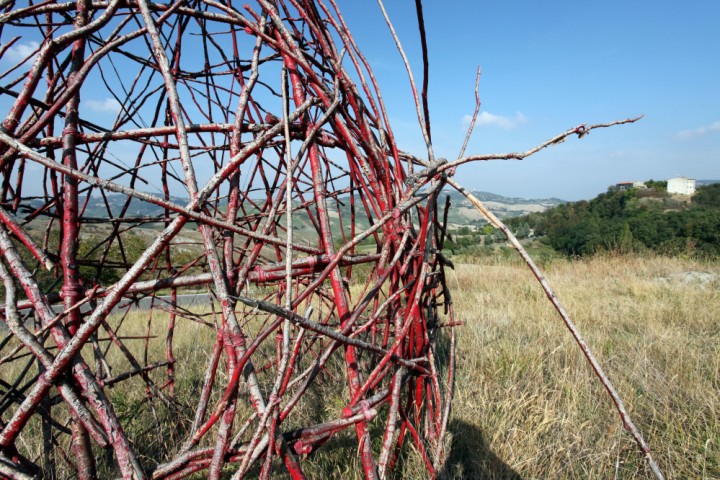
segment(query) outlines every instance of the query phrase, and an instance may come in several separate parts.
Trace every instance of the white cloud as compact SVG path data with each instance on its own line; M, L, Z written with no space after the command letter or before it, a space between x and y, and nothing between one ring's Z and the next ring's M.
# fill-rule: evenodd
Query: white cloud
M39 49L40 45L37 41L32 40L25 43L16 43L9 48L5 53L2 58L13 63L21 62Z
M684 130L675 135L675 138L682 140L705 135L711 133L720 132L720 121L716 121L709 125L701 127L694 129Z
M514 117L497 115L484 111L478 115L476 122L476 126L493 126L508 130L515 128L520 125L527 123L528 118L519 111ZM466 115L463 119L463 125L468 126L473 118L469 115Z
M81 104L94 112L103 113L117 113L120 111L121 107L120 103L115 99L110 97L100 100L86 100Z

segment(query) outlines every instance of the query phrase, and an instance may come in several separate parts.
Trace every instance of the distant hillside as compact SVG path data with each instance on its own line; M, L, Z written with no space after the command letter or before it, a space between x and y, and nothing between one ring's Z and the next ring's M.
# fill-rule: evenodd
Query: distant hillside
M501 218L506 218L540 212L564 203L564 201L556 198L540 199L530 199L515 197L506 197L488 192L472 191L474 195L484 202L488 208ZM85 205L84 216L98 218L118 217L123 211L129 198L121 193L106 192L105 199L96 190L86 205L86 197L80 196L80 205ZM451 208L449 216L449 223L454 226L459 227L471 225L481 225L485 223L482 217L464 196L453 190L445 190L441 196L441 204L444 204L444 196L449 195L451 199ZM154 204L131 198L124 217L158 217L164 215L164 209ZM349 198L341 198L340 213L343 218L350 218ZM170 201L179 205L186 205L189 201L187 197L171 196ZM27 205L23 213L42 207L42 201L36 200ZM300 214L297 227L301 228L303 223L302 214ZM336 212L330 211L333 218L338 216ZM221 202L219 208L224 208L225 203ZM308 221L307 227L311 227Z
M84 208L83 216L95 218L108 218L112 215L115 218L121 215L129 199L130 201L129 206L125 212L125 217L156 217L164 215L164 209L156 205L133 198L128 197L123 194L112 192L106 192L104 198L97 189L91 196L89 201L86 203L86 196L79 196L79 205ZM31 210L42 207L43 203L39 200L34 200L27 205L23 213L27 213ZM188 204L188 197L170 196L170 201L183 206ZM162 194L153 193L157 196L162 197Z
M602 194L591 200L564 204L540 213L535 213L509 220L508 224L514 229L532 229L536 236L545 236L547 242L556 250L568 255L585 255L604 250L622 252L649 250L669 254L685 253L712 256L720 255L720 182L699 187L691 200L683 196L671 195L661 189L632 189L625 191L611 191Z
M500 218L510 218L535 213L539 213L567 202L557 198L531 199L516 197L506 197L488 192L472 191L471 193L484 203L492 212ZM481 215L463 195L453 190L444 190L441 196L439 204L443 205L445 195L450 196L451 204L448 220L449 225L456 228L473 225L479 226L486 223Z

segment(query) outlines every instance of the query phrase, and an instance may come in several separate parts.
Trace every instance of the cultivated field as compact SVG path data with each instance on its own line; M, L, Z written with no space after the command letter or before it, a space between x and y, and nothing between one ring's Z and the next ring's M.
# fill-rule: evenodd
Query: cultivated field
M485 258L474 264L462 264L448 274L459 319L466 324L459 328L458 379L448 442L449 460L441 478L533 479L538 478L650 478L648 470L603 390L527 269L516 261ZM552 285L599 358L652 449L667 478L720 478L720 264L658 257L605 257L579 261L553 260L544 266ZM169 412L159 400L148 403L144 384L139 377L110 390L113 403L149 467L177 449L192 421L191 396L197 395L214 336L210 328L183 319L176 328L175 347L178 406ZM329 440L324 449L303 461L308 478L361 478L352 431ZM344 383L338 367L338 378L324 379L296 421L337 418L345 400L337 397L337 382ZM154 313L150 323L151 343L148 361L163 360L167 313ZM135 311L126 318L120 334L141 336L147 333L149 314ZM398 478L422 478L417 458L410 454ZM25 363L19 360L2 366L0 376L8 382ZM118 374L131 365L123 365L123 354L113 347L107 352ZM28 447L42 438L38 421L20 443ZM143 363L144 341L129 342L137 359ZM149 374L159 387L166 381L163 367ZM213 322L211 312L196 319ZM62 477L64 459L56 459ZM248 406L238 405L243 418ZM67 435L59 435L60 442L67 442Z

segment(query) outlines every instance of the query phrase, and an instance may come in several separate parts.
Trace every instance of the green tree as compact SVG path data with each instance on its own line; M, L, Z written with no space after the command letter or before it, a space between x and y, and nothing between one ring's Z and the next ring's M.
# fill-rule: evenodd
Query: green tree
M694 205L711 207L720 208L720 183L699 187L692 198L692 202Z
M87 286L96 282L108 285L117 282L131 265L136 262L146 248L146 243L140 236L133 234L127 234L122 237L121 244L118 239L103 239L97 235L81 236L78 252L78 258L81 264L80 274Z
M633 251L633 235L629 225L627 222L624 222L619 236L618 243L618 249L620 253L629 253Z
M637 190L606 192L591 200L564 204L544 212L516 218L508 221L514 231L521 235L525 226L535 229L536 235L546 235L546 243L557 251L571 256L592 254L607 249L625 253L645 249L671 254L684 253L691 255L716 256L720 253L720 184L711 187L701 187L691 206L683 201L670 205L663 197L654 198L638 194Z

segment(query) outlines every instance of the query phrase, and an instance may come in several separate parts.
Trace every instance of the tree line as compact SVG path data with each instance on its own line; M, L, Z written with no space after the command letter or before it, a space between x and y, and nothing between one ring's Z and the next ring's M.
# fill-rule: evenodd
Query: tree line
M664 182L648 181L648 188L635 188L623 191L608 191L591 200L567 203L542 212L510 219L506 222L514 230L530 227L536 236L540 237L557 251L570 256L582 256L604 251L623 253L650 251L666 254L686 254L713 257L720 254L720 183L700 187L691 199L682 199L668 194L664 189Z

